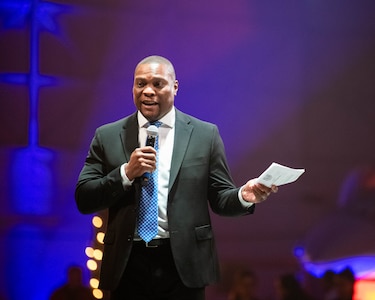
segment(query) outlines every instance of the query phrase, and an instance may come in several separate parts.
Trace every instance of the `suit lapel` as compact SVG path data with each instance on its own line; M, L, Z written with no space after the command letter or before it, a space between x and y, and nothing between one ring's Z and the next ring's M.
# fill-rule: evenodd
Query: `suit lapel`
M170 191L174 183L184 158L193 128L193 127L190 123L188 116L182 113L176 109L175 133L173 154L172 156L170 176L169 183L169 191Z
M123 129L120 133L120 135L121 141L123 146L126 159L126 162L130 160L131 153L133 152L135 148L139 147L138 136L138 124L137 120L136 113L127 118L126 117L124 124Z

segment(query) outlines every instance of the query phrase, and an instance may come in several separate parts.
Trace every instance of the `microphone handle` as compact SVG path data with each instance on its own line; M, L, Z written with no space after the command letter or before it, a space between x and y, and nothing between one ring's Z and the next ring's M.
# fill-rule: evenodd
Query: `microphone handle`
M154 147L156 138L156 136L148 135L147 138L146 142L146 146L150 146ZM142 175L141 182L142 186L146 186L148 183L150 175L151 174L147 172Z
M148 135L147 138L146 142L146 146L150 146L154 147L156 138L156 136Z

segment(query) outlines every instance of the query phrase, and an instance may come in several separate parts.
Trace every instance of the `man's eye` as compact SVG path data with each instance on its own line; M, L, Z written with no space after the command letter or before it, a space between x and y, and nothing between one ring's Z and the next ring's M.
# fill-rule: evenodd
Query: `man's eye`
M138 82L137 84L138 85L136 86L140 88L145 86L146 85L142 82Z
M154 87L159 88L163 87L163 83L159 81L158 81L154 83Z

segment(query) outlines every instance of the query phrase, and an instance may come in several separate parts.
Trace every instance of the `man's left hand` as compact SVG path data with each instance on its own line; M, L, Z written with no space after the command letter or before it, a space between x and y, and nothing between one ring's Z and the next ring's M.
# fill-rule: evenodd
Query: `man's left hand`
M270 188L262 184L256 182L256 179L251 179L243 186L242 191L242 196L245 201L253 203L259 203L264 201L268 198L271 193L275 193L278 191L278 187L274 185L273 184Z

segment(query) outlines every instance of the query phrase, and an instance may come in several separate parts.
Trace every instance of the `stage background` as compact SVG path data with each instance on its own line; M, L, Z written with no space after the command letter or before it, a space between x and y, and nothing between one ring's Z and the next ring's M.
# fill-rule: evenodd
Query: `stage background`
M235 219L212 216L223 269L245 266L255 271L259 278L259 293L267 297L273 296L273 281L279 274L287 272L304 273L293 252L294 247L316 223L336 209L342 182L354 168L375 164L375 1L297 1L225 0L188 1L60 0L40 3L36 25L29 21L27 2L3 1L0 38L0 123L0 206L0 287L0 294L6 299L47 299L52 290L64 282L66 267L73 263L86 266L85 247L91 244L93 233L91 217L78 214L74 200L75 184L96 127L134 112L131 90L133 71L137 62L145 56L156 54L168 57L175 66L180 89L174 105L182 111L217 124L224 141L232 174L238 186L259 175L270 163L276 162L307 170L297 183L280 188L279 193L257 206L255 215ZM209 299L224 297L220 285L209 288ZM29 120L37 121L38 126L31 131Z

